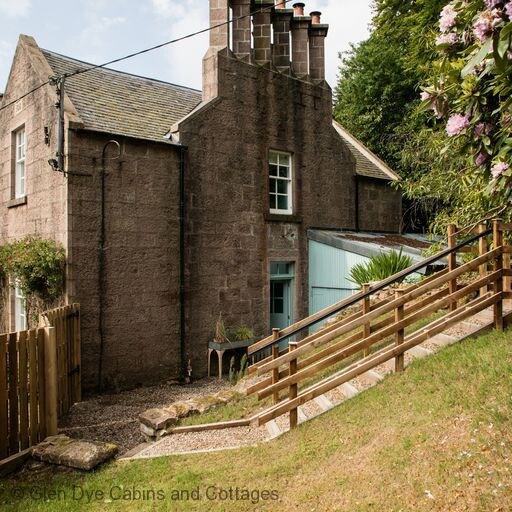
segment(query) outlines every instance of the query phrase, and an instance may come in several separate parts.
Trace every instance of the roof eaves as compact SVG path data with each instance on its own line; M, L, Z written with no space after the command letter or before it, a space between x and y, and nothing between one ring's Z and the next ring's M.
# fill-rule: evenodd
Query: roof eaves
M380 171L387 175L390 180L395 181L399 181L400 179L399 175L394 172L390 167L372 152L360 141L346 130L346 129L336 121L332 121L334 127L341 137L354 146L360 153L377 167L378 167Z

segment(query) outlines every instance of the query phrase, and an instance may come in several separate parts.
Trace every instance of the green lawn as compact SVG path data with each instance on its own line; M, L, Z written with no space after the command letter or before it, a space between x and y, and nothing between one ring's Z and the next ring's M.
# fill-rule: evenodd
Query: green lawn
M110 464L97 472L31 476L30 480L14 479L0 482L0 510L5 511L110 511L175 511L240 511L244 510L346 512L431 511L512 511L512 331L502 334L495 333L453 346L432 357L416 361L402 375L393 375L377 386L271 443L241 450ZM180 502L175 491L188 491L189 499L182 493Z

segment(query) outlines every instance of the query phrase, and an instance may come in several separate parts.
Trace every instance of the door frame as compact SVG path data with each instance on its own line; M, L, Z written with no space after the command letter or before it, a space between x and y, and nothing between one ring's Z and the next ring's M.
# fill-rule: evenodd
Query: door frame
M289 317L287 326L292 325L294 321L294 301L295 295L294 291L295 275L294 273L295 269L295 261L291 260L286 261L280 260L270 261L269 268L270 282L284 282L287 284L288 302L288 315ZM270 284L269 289L269 315L271 310L272 298L272 287ZM287 265L285 272L282 265ZM272 324L270 327L273 328Z

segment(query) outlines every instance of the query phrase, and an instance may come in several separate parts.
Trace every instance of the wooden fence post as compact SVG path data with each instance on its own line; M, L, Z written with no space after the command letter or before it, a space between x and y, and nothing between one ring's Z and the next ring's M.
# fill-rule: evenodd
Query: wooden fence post
M395 372L402 372L404 369L404 353L395 356ZM398 346L404 343L405 334L404 329L397 329L395 336L395 344ZM404 317L404 305L396 306L395 313L395 323L400 322ZM397 289L395 292L395 299L402 297L404 293L404 289Z
M8 431L9 433L8 414L8 370L7 363L8 343L9 337L6 333L0 336L0 459L6 458L9 454Z
M507 271L510 271L511 267L511 257L510 253L504 253L503 256L503 269ZM509 293L511 290L511 278L508 276L504 276L503 281L503 291ZM503 245L508 247L508 238L507 240L503 240ZM504 234L503 232L503 236L504 238Z
M479 256L481 256L488 251L488 245L486 237L482 236L479 240ZM488 269L487 268L487 262L482 264L479 268L479 277L482 278L486 277ZM478 224L478 233L483 233L486 229L486 224ZM480 297L486 294L488 290L488 286L486 285L480 289Z
M362 307L362 314L364 315L370 312L370 297L365 297L362 302L363 302ZM363 335L366 339L371 333L371 326L370 322L363 324ZM365 283L362 287L363 294L370 291L370 283ZM364 357L368 356L370 353L370 347L364 349L363 353Z
M289 418L290 426L290 430L296 427L298 423L298 408L296 407L291 409L290 408ZM297 383L289 385L289 399L291 400L296 398L298 393L298 384ZM297 371L297 359L292 359L289 363L289 375L294 375ZM297 348L297 342L289 342L289 350L292 351Z
M56 334L54 327L44 327L44 342L45 378L46 419L45 419L47 436L55 435L57 433L58 413L57 389L58 385L57 356Z
M493 241L494 249L503 246L503 223L501 219L495 219L493 222ZM503 301L501 296L498 301L494 306L494 321L496 330L503 331ZM494 262L494 271L503 270L503 253L497 256ZM503 275L495 281L494 292L496 294L503 292Z
M456 226L453 224L448 224L448 248L452 248L456 246ZM448 266L449 272L456 268L456 252L448 254ZM449 294L451 295L457 291L457 282L456 278L449 282ZM449 311L455 311L457 308L457 303L452 301L449 305Z
M279 357L279 347L276 342L272 347L272 359L274 360ZM272 383L274 384L279 381L279 367L273 369L272 374ZM279 339L279 333L281 331L277 328L273 328L272 331L273 340ZM277 404L279 400L279 392L275 392L273 395L273 404Z

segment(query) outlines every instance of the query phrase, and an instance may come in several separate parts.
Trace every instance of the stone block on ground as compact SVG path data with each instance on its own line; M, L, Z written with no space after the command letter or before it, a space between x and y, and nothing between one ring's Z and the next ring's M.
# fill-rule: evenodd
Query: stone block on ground
M157 430L161 430L177 424L179 418L175 409L162 409L154 408L146 411L139 415L139 421L143 424L152 429Z
M93 441L79 440L70 438L64 435L49 436L41 443L35 446L32 450L32 457L37 460L48 463L60 465L83 470L90 470L114 457L117 454L118 448L115 444Z

